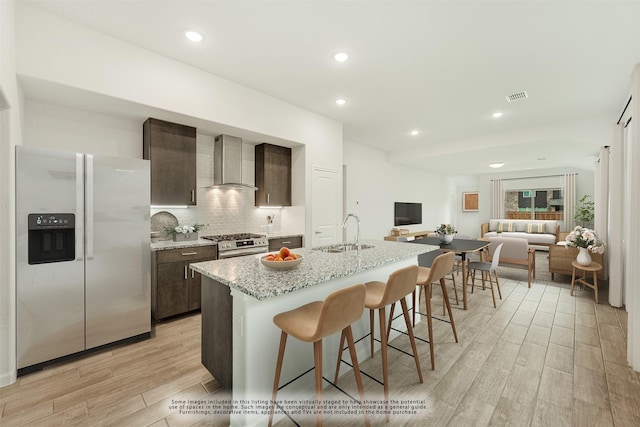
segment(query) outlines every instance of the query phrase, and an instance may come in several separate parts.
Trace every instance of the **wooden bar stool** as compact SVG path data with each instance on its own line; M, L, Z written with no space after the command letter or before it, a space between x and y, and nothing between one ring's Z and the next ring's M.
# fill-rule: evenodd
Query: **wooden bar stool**
M573 293L575 282L577 282L594 290L595 303L598 304L598 282L597 275L599 271L603 269L602 265L596 262L593 262L587 266L579 264L575 259L572 263L573 268L570 295L573 295ZM593 283L589 283L585 277L587 272L591 272L593 279ZM576 278L576 269L579 269L583 271L582 278Z
M427 277L424 273L427 269L431 267L435 258L444 252L438 251L432 251L419 256L419 267L425 267L425 269L419 271L419 276ZM457 306L459 303L456 281L456 276L458 268L461 268L462 263L459 255L455 255L454 262L458 265L453 267L450 275L444 278L452 280L454 294ZM418 289L416 286L416 290L412 294L412 307L416 308L416 292ZM446 305L443 297L442 308L442 315L446 315ZM413 309L413 325L415 328L415 309ZM468 265L469 259L465 259L465 265Z
M274 410L274 406L278 389L287 336L291 335L302 341L313 343L314 351L315 386L317 411L317 426L322 425L322 339L337 332L342 330L341 343L341 349L345 338L348 343L349 349L366 425L370 425L369 418L366 412L364 392L352 333L351 324L361 317L364 309L366 290L365 285L359 284L332 293L323 301L312 302L290 311L277 314L272 321L282 330L277 360L270 413L268 426L272 425Z
M424 383L411 323L405 298L415 289L418 270L417 264L394 271L389 277L386 283L377 281L365 283L366 291L365 307L370 310L370 333L371 357L374 358L374 311L378 309L382 362L384 395L388 406L389 399L388 363L387 348L388 339L385 310L386 306L400 301L406 324L420 383ZM336 369L335 382L337 383L344 341L342 337ZM387 421L389 416L387 410Z
M413 321L415 324L415 314L424 293L425 297L426 313L428 328L431 363L432 370L435 370L435 358L433 338L433 324L431 302L431 286L434 282L439 281L442 291L445 304L448 312L453 333L456 342L458 342L457 333L445 282L445 276L449 274L453 267L455 254L452 252L447 252L435 258L432 264L431 268L419 267L417 280L417 284L420 288L420 292L417 303L414 307L413 316Z

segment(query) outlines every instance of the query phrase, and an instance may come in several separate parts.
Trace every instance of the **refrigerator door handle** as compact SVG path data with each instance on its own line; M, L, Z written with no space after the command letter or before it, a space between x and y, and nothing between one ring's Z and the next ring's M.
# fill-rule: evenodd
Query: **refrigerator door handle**
M86 252L87 260L93 260L94 256L94 199L93 195L94 191L94 178L93 155L88 154L86 157L86 221L86 239L87 243Z
M84 239L83 241L84 233L84 225L83 221L84 215L84 156L80 153L76 153L76 202L75 243L76 261L84 261Z

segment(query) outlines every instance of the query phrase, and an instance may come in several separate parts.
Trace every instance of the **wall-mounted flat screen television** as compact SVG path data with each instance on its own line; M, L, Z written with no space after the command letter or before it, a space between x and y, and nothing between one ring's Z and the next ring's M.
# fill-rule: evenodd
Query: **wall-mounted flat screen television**
M415 224L422 224L422 203L396 202L394 204L394 226L408 225Z

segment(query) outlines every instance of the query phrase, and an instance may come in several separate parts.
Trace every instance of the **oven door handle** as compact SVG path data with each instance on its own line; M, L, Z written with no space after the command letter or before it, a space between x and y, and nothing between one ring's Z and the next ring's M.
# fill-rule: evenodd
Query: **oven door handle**
M268 246L263 246L261 247L247 248L225 251L218 254L219 259L248 255L250 255L268 252Z

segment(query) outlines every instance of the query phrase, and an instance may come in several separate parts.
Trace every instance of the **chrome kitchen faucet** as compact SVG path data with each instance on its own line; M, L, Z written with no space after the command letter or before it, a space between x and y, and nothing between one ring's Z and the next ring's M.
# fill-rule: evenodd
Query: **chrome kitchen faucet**
M357 224L355 240L355 244L358 250L360 248L359 239L359 231L360 221L359 217L353 214L349 213L344 219L342 224L342 228L346 230L347 220L351 217L355 218Z

